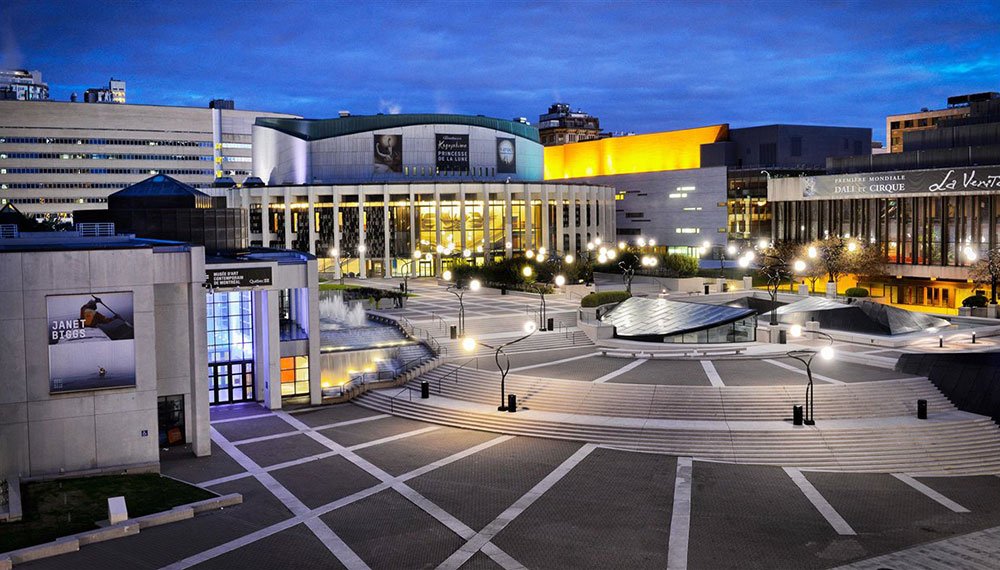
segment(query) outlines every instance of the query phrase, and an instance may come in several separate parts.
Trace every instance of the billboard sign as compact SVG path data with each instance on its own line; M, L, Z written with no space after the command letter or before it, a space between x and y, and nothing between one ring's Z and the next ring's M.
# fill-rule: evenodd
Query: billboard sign
M515 139L507 138L497 138L496 143L496 172L511 174L516 173L516 147Z
M402 135L376 134L374 138L373 156L375 173L402 173Z
M244 288L272 285L272 269L268 267L246 267L248 268L225 269L206 269L209 289L221 289Z
M967 167L965 168L899 171L893 172L831 175L808 177L803 178L803 198L860 197L889 197L902 194L927 193L944 193L994 190L1000 190L1000 167Z
M438 170L444 172L469 172L469 136L458 134L436 134L436 165Z
M136 384L133 307L133 292L116 292L91 294L55 295L46 297L48 332L50 393L56 393L115 388L132 387Z

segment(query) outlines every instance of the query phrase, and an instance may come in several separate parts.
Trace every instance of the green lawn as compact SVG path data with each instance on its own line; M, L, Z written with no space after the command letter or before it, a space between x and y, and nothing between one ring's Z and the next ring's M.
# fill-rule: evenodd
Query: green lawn
M22 496L23 520L13 523L0 523L0 553L48 542L60 537L97 528L95 522L107 519L107 497L125 496L129 517L136 517L168 510L173 507L214 497L214 493L155 474L137 474L79 478L25 484L21 486Z

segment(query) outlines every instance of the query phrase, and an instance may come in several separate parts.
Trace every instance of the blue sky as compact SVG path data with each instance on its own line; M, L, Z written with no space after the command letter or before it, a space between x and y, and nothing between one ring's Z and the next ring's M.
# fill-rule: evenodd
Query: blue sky
M4 0L0 16L0 66L41 70L54 99L68 100L70 93L106 83L110 76L127 80L129 102L204 106L210 98L234 98L238 108L288 112L314 118L331 117L344 108L358 115L382 112L449 112L511 118L523 115L533 122L556 100L597 115L606 130L642 133L727 122L736 127L779 122L872 127L876 140L883 140L885 115L944 106L948 95L1000 89L1000 4L997 0L973 2L815 2L365 2L252 2L176 1L164 2Z

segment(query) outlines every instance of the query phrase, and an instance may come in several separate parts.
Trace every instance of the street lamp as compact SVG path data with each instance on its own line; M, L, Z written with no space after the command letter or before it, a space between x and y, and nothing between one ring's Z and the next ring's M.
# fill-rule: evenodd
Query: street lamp
M811 363L817 354L824 360L830 360L834 358L835 354L833 347L833 339L829 334L819 331L812 331L814 334L823 336L831 343L818 351L809 349L800 349L787 352L787 356L795 359L801 362L805 365L808 379L804 412L804 425L815 425L814 412L814 393L813 379L811 371ZM790 332L793 337L801 337L803 331L801 325L795 324L790 328Z
M402 289L404 294L408 293L408 279L412 270L413 263L421 259L422 255L419 249L415 249L410 258L401 263L401 270L403 273L403 284Z
M445 289L456 296L459 302L458 329L458 336L465 336L465 330L464 295L467 291L478 291L481 286L479 280L474 279L469 282L467 289L464 283L457 282ZM447 277L444 278L449 281L451 277L451 272L446 270Z
M468 352L473 352L478 344L495 352L495 360L498 370L501 374L500 393L500 406L497 407L498 411L507 411L514 412L514 409L508 409L505 390L505 380L510 368L510 364L509 355L503 350L507 347L524 340L536 332L537 328L533 322L529 321L524 323L523 329L526 334L514 340L495 347L477 340L471 337L465 337L461 343L464 350ZM500 355L503 355L505 361L501 364Z

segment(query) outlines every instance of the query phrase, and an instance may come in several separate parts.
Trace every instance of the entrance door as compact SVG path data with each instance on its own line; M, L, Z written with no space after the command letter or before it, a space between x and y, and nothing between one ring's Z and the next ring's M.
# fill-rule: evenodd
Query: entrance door
M184 412L184 396L180 395L158 397L158 418L159 444L160 448L171 446L182 445L186 442Z
M254 401L253 364L251 360L245 361L217 363L209 363L209 405L249 401Z

